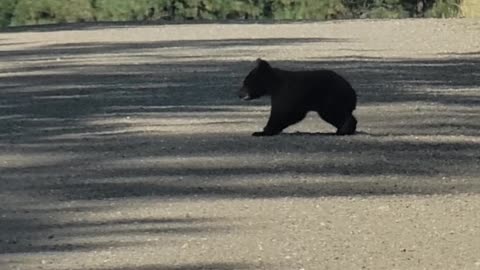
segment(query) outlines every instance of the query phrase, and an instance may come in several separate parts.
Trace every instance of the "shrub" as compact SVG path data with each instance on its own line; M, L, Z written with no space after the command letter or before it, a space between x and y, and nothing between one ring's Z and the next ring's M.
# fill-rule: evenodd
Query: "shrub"
M94 6L96 10L95 14L98 20L103 21L121 21L158 19L168 17L169 13L169 7L170 1L168 0L95 0Z
M274 19L297 20L321 20L333 18L342 17L346 10L344 6L341 1L335 0L306 0L302 1L290 0L279 0L272 3L273 15Z
M94 20L94 13L91 0L18 0L14 13L14 18L12 22L13 25L26 25L48 23L71 22L86 21L90 21Z
M244 0L234 0L230 1L216 0L203 0L198 2L198 18L205 19L258 19L263 17L262 14L264 7L266 1Z
M203 19L214 20L237 19L269 19L292 20L319 20L341 18L402 18L412 16L451 17L459 16L460 11L459 0L0 0L0 26L51 23L90 21L132 21L166 19L177 20ZM464 10L471 10L472 2L478 0L470 0L469 9L464 3Z
M456 0L437 0L433 5L433 7L427 12L427 16L430 17L440 18L457 17L460 13L460 3Z
M408 17L410 15L408 11L407 13L406 7L411 7L411 3L409 1L401 0L366 0L362 1L352 0L344 0L345 4L350 12L350 17L371 18L379 19L382 18L387 18L391 19Z
M74 22L95 21L95 12L92 4L95 1L87 0L57 0L58 2L62 2L62 4L57 4L56 16L60 22Z
M12 17L13 17L16 4L17 4L17 0L1 0L0 3L0 27L4 27L10 25Z

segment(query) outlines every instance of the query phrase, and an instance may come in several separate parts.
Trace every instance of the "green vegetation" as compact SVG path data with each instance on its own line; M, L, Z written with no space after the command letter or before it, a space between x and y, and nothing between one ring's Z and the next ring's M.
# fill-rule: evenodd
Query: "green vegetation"
M0 0L0 27L8 26L11 22L15 8L17 0Z
M86 0L18 0L14 10L11 25L25 25L49 23L55 22L56 23L93 21L95 17L94 14L95 12L92 6L92 1Z
M68 0L0 0L0 27L5 26L30 25L37 24L94 21L138 21L163 19L168 20L215 20L236 19L259 20L264 19L287 20L320 20L342 18L398 18L424 16L439 17L458 17L460 0L227 0Z
M272 5L273 15L273 19L299 20L297 19L304 20L308 19L319 20L329 19L341 17L346 12L345 7L342 2L337 0L309 1L282 0L280 1L274 1Z
M134 0L136 1L128 0L97 0L95 1L91 1L95 11L96 19L100 21L126 21L149 20L159 19L168 16L169 0Z
M437 0L434 4L431 10L429 10L428 15L428 16L432 17L443 18L453 17L457 16L460 12L460 6L456 0Z

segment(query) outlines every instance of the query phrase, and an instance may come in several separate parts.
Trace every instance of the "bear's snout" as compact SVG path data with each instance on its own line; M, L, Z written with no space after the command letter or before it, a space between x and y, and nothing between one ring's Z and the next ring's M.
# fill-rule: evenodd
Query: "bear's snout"
M238 94L239 98L245 100L250 100L253 98L249 95L248 90L244 85L239 91Z

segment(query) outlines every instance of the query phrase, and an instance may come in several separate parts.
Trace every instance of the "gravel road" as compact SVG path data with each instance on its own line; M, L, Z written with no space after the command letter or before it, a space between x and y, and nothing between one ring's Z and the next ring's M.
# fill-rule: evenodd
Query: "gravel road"
M0 34L0 269L105 270L213 270L260 269L287 270L348 269L480 269L480 20L433 20L367 20L280 24L196 24L176 25L94 24L16 28ZM359 121L359 135L334 137L334 129L313 114L278 137L262 138L249 136L264 127L269 113L269 99L246 102L239 101L234 93L258 56L270 61L273 66L292 69L332 68L347 78L358 92L359 104L355 114Z

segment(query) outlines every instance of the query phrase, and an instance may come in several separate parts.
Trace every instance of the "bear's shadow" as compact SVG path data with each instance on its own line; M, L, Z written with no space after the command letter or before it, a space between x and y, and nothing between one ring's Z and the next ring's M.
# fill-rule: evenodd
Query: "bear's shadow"
M307 132L295 131L297 132L283 133L278 134L281 136L340 136L333 132ZM361 131L357 131L355 134L351 135L346 135L346 136L365 135L372 135L368 133Z

